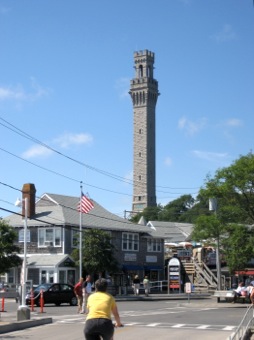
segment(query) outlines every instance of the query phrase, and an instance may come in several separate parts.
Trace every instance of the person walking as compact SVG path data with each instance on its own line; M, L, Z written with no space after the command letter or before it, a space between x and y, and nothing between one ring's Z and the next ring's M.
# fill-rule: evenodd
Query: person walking
M87 274L86 279L83 283L82 288L83 301L82 310L82 314L86 313L86 307L88 298L92 292L92 288L91 275L88 275Z
M84 279L81 277L77 283L75 284L74 288L74 292L77 298L78 304L78 311L76 312L81 313L82 313L83 298L82 289Z
M104 340L112 340L114 332L114 326L111 319L111 313L113 314L115 321L115 327L121 327L123 326L121 322L117 306L114 297L107 292L108 283L106 279L100 277L95 283L95 293L91 294L88 298L87 305L87 309L88 313L86 319L84 331L84 335L86 340L97 340L101 339L100 336Z
M140 280L138 275L135 275L134 279L133 280L133 285L134 293L135 295L139 295L140 284Z
M145 295L148 296L149 294L149 288L150 282L147 276L145 276L143 280L143 286L145 291Z

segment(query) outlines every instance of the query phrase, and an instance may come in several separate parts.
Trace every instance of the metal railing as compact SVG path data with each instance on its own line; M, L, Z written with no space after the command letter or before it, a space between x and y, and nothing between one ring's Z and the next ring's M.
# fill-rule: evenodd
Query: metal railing
M250 305L247 310L242 320L237 329L233 335L229 336L228 340L244 340L248 333L250 328L253 326L254 322L253 306L251 305Z

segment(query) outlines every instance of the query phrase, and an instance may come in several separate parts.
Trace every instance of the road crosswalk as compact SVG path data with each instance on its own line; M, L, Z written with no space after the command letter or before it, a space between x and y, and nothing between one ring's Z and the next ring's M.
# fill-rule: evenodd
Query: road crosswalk
M237 327L232 325L219 325L199 324L194 324L180 323L182 324L176 323L167 323L163 322L159 323L159 322L155 323L143 322L124 322L124 326L127 327L140 327L161 328L186 329L204 330L229 331L233 332L235 331ZM85 324L85 318L81 316L77 316L79 317L58 318L54 320L54 323L59 324L73 324L78 323Z

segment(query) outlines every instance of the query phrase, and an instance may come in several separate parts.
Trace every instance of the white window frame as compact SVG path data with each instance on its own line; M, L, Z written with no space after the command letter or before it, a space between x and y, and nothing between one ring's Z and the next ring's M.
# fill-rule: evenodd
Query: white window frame
M140 234L136 233L123 232L122 235L122 250L125 251L139 251L139 235Z
M38 231L38 247L46 247L50 246L51 247L61 247L62 245L62 235L61 231L62 231L60 227L55 227L53 228L39 228Z
M162 244L161 239L149 238L147 240L147 252L161 252L162 250Z

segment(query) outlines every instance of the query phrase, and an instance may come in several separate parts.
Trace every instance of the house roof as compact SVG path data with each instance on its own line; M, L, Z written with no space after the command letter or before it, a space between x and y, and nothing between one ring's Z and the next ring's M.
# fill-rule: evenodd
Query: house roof
M74 264L74 262L68 255L52 254L43 254L43 256L40 254L36 255L28 256L27 258L27 262L28 266L42 267L43 266L53 267L58 266L63 262L67 260L67 259Z
M40 197L36 203L35 214L32 218L27 220L27 226L58 226L63 225L76 226L80 226L80 214L77 210L77 206L81 197L77 197L55 194L46 193ZM100 205L96 201L92 200L94 207L89 213L81 215L82 223L82 228L97 228L107 230L113 230L133 232L150 233L150 231L146 226L132 223L128 220L113 214L105 209ZM23 223L20 216L21 215L13 214L6 217L5 220L12 226L17 228L23 227Z
M193 224L185 223L168 222L156 221L150 221L146 224L148 228L149 226L151 235L155 237L160 237L165 239L165 241L176 243L177 243L189 240L193 229Z

